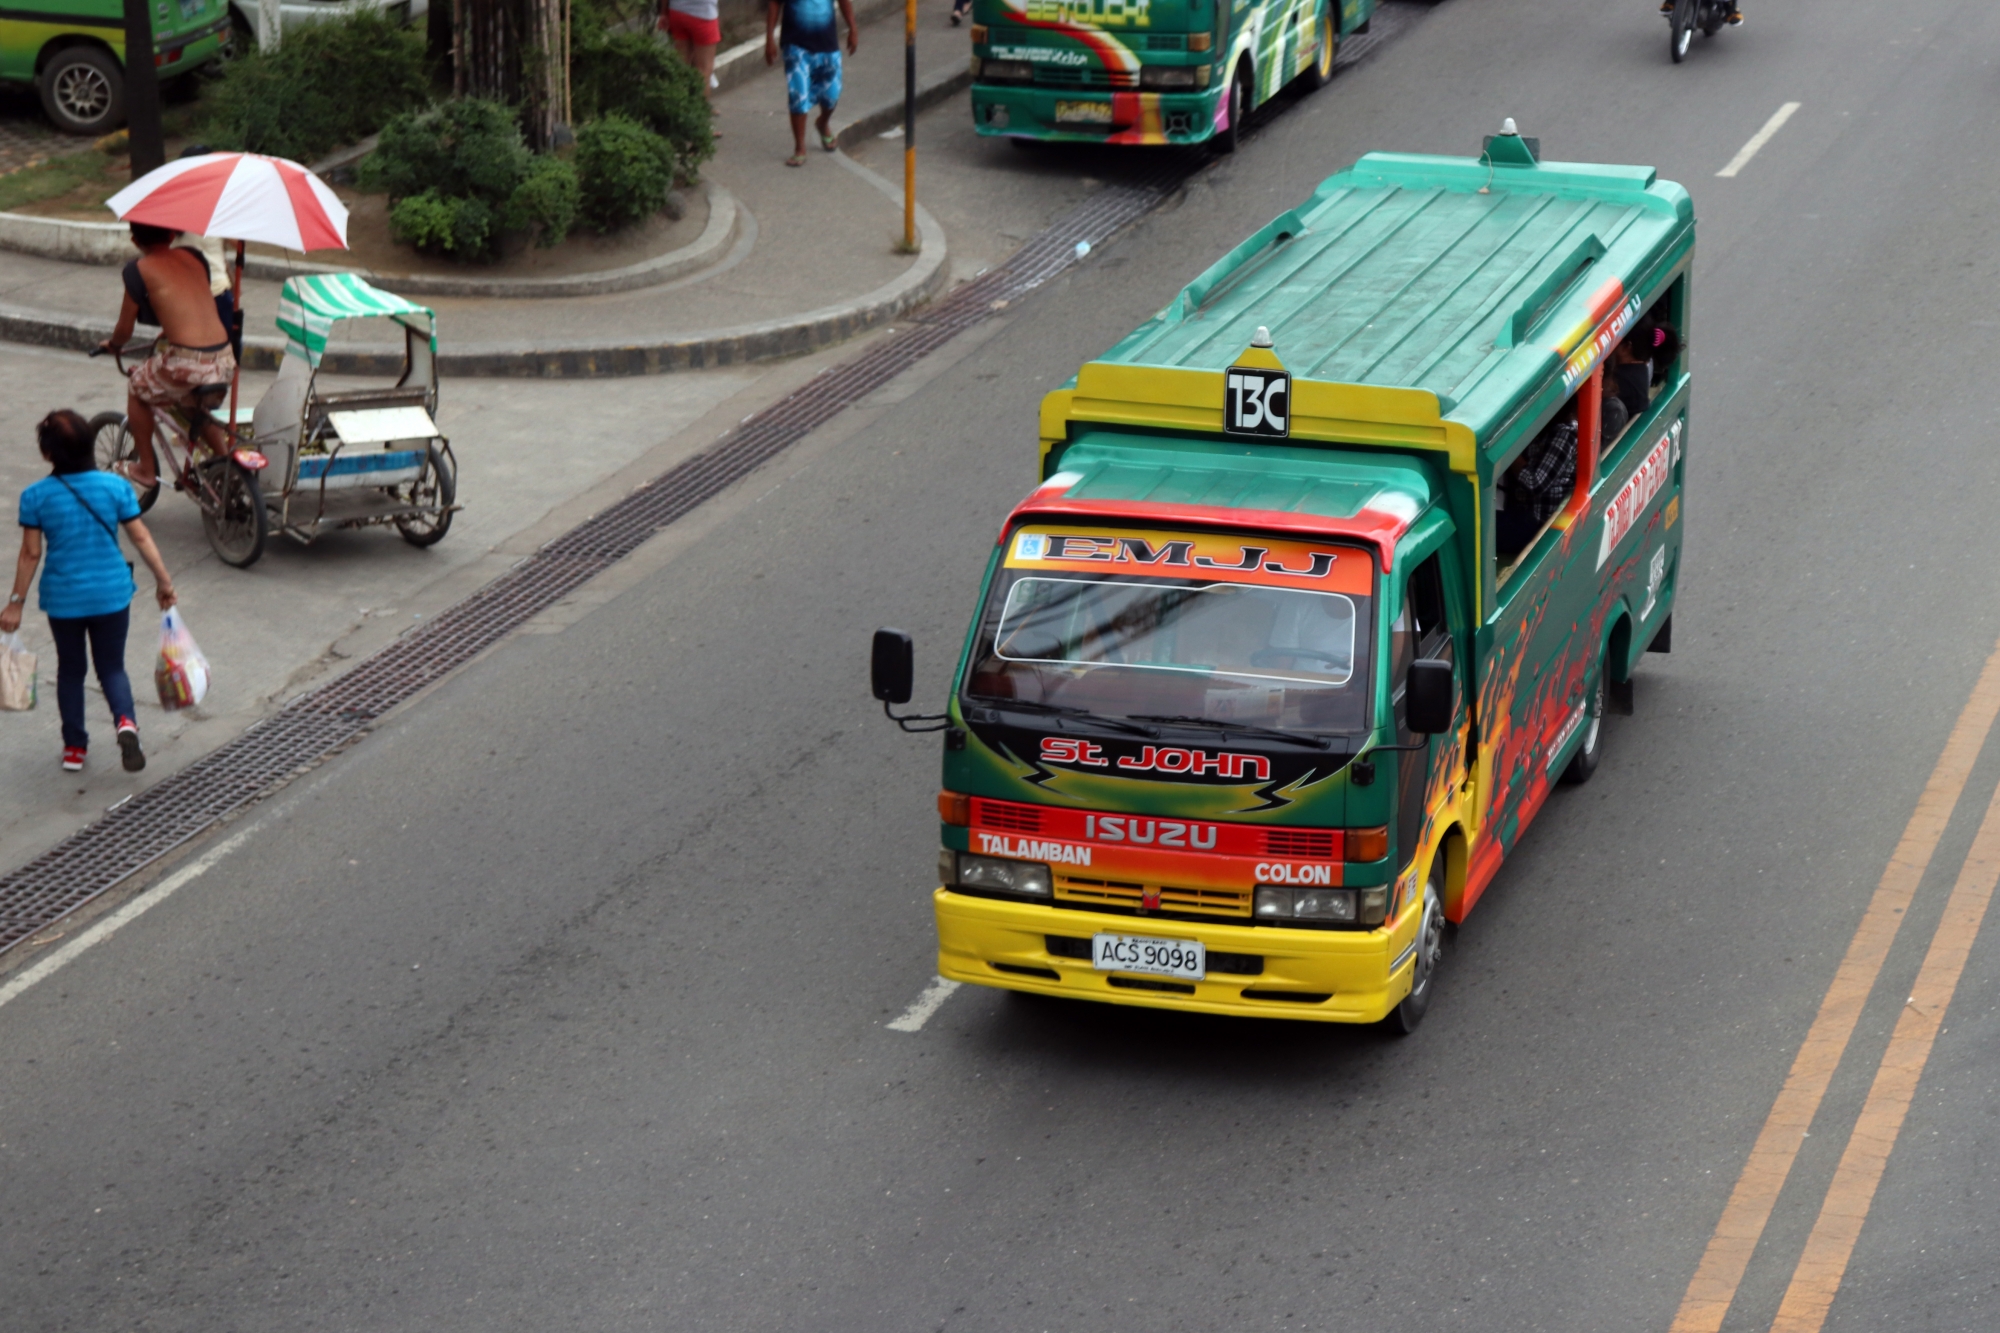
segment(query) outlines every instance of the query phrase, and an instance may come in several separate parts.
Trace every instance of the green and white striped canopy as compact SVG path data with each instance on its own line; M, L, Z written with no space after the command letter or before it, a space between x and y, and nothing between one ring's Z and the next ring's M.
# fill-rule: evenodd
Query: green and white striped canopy
M323 358L333 326L339 321L385 316L429 338L431 353L436 354L435 311L374 287L354 274L336 273L288 277L282 287L276 324L286 339L286 353L303 356L316 369Z

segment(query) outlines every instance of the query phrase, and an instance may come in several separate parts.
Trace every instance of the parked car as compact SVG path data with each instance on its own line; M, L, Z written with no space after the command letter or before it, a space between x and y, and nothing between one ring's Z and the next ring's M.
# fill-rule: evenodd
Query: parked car
M303 24L349 12L360 7L378 8L408 24L420 22L428 15L428 0L334 0L280 0L278 7L282 31L290 31ZM230 0L236 27L252 47L261 47L263 42L263 12L256 0Z
M63 131L81 135L101 135L123 124L125 115L123 6L121 0L47 0L34 10L0 10L0 80L34 86L50 119ZM154 17L155 63L162 81L188 72L222 55L232 37L227 0L167 0L156 5Z

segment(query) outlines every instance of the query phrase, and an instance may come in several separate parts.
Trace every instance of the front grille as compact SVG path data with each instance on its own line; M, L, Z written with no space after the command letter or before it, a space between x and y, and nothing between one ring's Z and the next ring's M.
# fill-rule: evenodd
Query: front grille
M1251 889L1203 888L1163 885L1157 887L1159 910L1248 917L1251 910ZM1058 900L1132 908L1141 907L1150 887L1139 883L1104 880L1057 874L1054 894Z
M1330 860L1338 858L1337 835L1329 830L1271 829L1265 832L1265 850L1267 855Z
M974 810L975 822L980 826L1015 832L1031 833L1040 831L1042 824L1041 809L1031 805L980 800L975 802Z
M1144 49L1155 51L1178 51L1185 49L1186 37L1182 34L1149 34L1145 39Z
M1042 86L1123 89L1132 89L1139 87L1139 74L1135 71L1109 70L1094 68L1036 65L1034 82Z
M1150 991L1189 995L1195 994L1195 987L1189 983L1113 974L1107 977L1107 983L1113 987L1125 989Z
M1279 1002L1305 1004L1319 1004L1331 999L1331 993L1319 993L1247 988L1242 992L1243 998L1271 1002Z

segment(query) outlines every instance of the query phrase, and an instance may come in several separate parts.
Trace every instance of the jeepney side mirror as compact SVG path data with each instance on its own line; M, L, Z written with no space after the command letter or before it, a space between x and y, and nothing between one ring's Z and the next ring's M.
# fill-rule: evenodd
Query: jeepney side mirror
M1453 670L1450 661L1431 658L1413 660L1408 670L1405 698L1406 722L1410 732L1427 735L1441 734L1450 731L1454 711Z
M874 632L871 653L871 691L874 698L886 704L906 704L912 696L914 675L914 650L912 637L899 629L879 628Z

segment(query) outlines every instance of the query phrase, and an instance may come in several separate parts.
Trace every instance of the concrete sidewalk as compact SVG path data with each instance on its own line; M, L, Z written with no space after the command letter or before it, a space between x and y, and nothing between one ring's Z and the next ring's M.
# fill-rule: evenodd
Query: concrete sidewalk
M921 218L923 251L914 257L897 252L902 230L900 170L887 179L839 155L820 152L815 134L805 168L785 167L791 144L781 68L766 68L759 52L750 54L758 72L716 95L718 152L703 174L728 192L739 208L735 240L706 267L661 285L602 295L550 298L416 297L439 310L445 373L547 377L618 375L734 364L809 351L885 323L938 294L950 281L946 234L926 212ZM120 298L115 276L108 268L0 250L0 338L58 346L86 347L106 334ZM857 54L847 60L837 126L884 124L897 117L903 92L903 20L900 8L863 24ZM969 37L946 22L951 0L919 0L928 84L935 92L964 81ZM279 283L251 278L244 284L250 335L259 347L248 364L268 364L278 347L272 323ZM366 373L377 368L363 361L345 367Z

